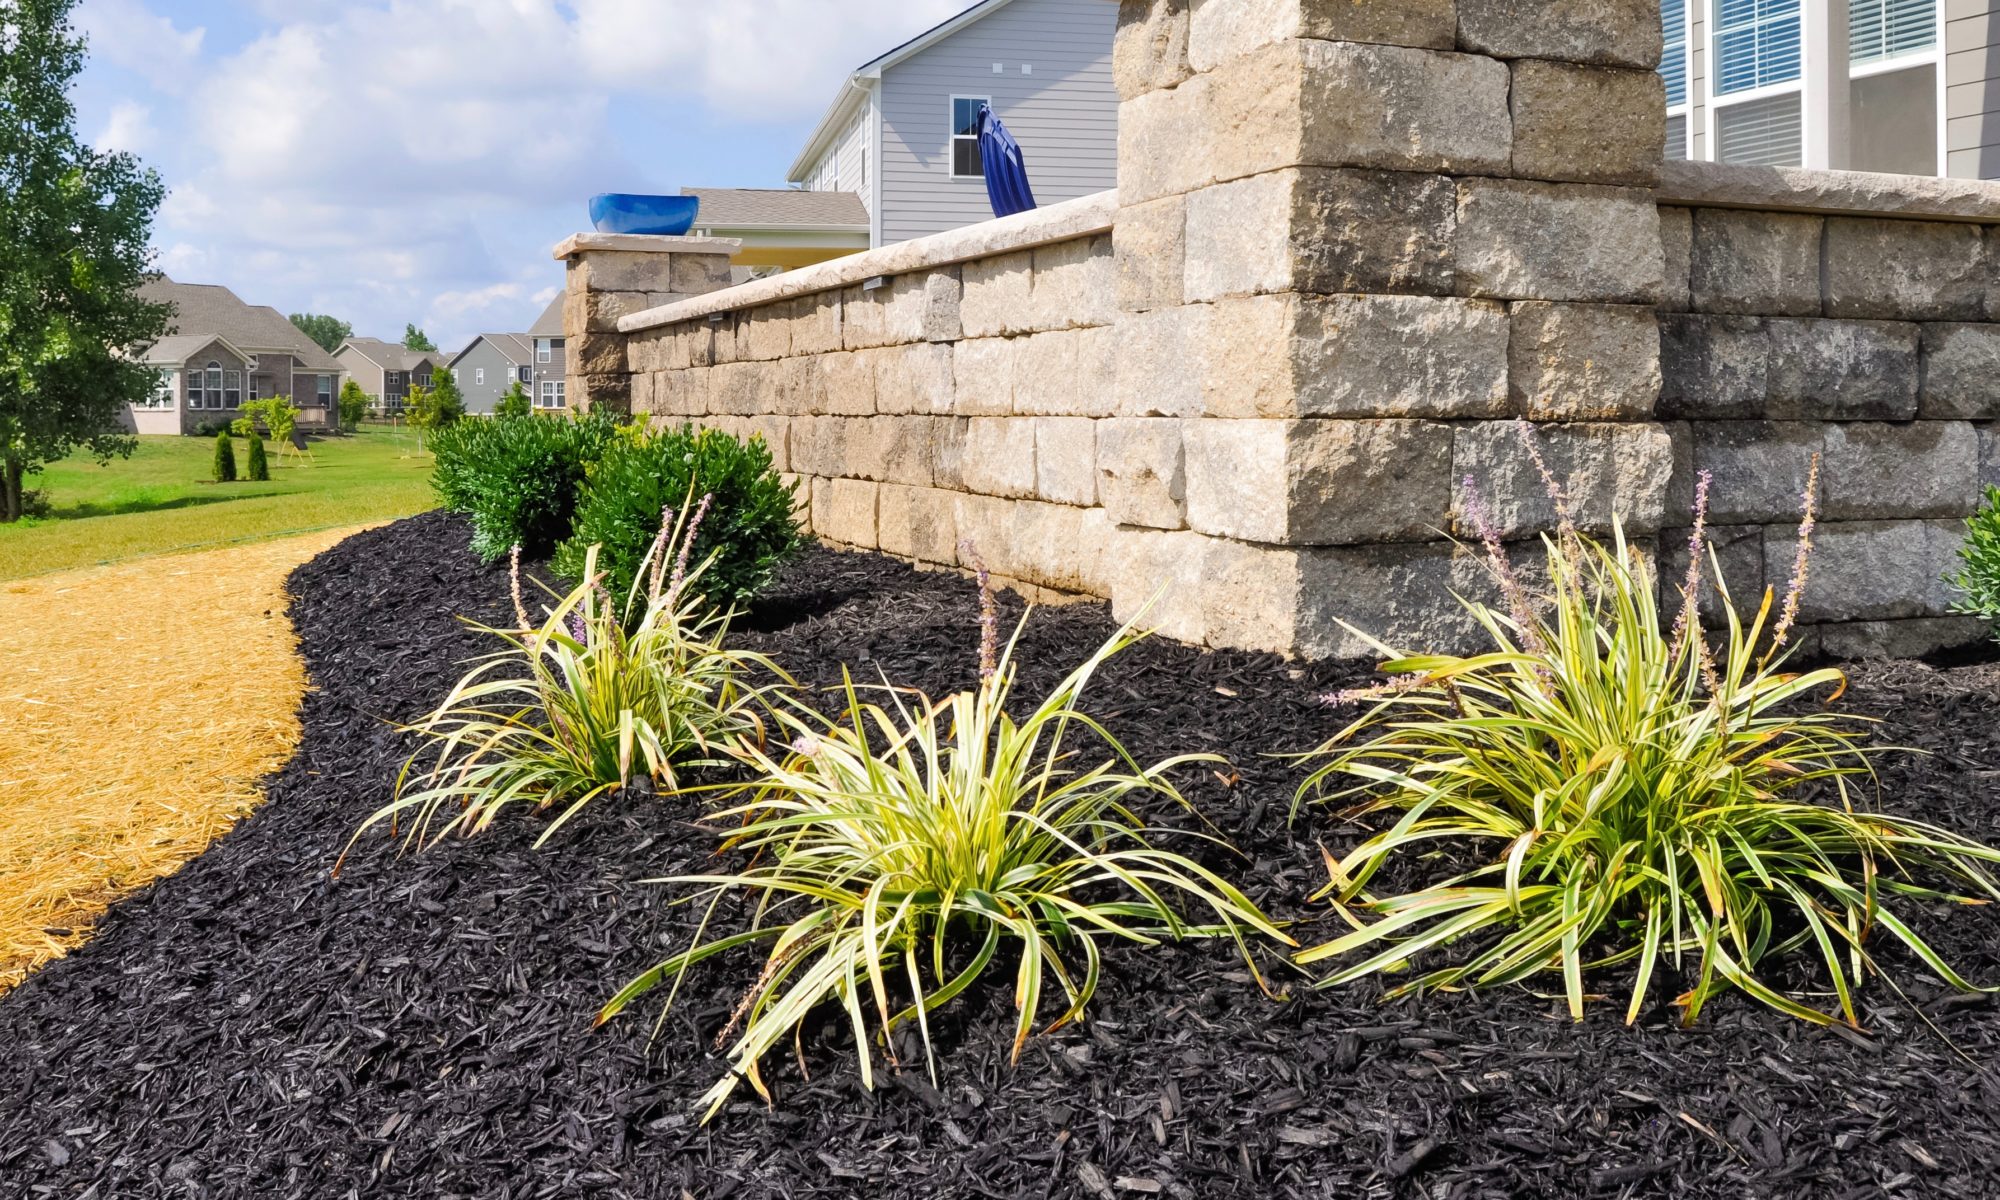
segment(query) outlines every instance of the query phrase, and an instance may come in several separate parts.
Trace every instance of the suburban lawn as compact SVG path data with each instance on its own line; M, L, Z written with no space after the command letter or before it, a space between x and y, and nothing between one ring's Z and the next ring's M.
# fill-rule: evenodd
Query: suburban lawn
M435 505L429 486L430 455L418 455L413 431L369 426L353 436L313 439L310 462L271 450L271 481L220 485L209 482L214 440L194 437L142 437L133 456L101 465L87 455L72 457L29 479L29 487L44 490L53 510L51 515L0 528L0 579L10 579L145 556L326 529L377 523L425 511ZM240 437L235 444L240 469L247 447Z

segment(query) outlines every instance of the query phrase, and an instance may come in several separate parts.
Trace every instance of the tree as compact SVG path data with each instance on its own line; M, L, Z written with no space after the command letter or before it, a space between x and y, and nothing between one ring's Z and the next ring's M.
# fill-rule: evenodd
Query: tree
M229 483L237 480L237 468L230 431L226 429L217 431L212 466L212 476L215 483Z
M437 348L428 338L425 333L413 324L407 324L403 344L406 349L422 352L436 352Z
M431 388L412 385L405 402L405 415L410 425L419 431L419 451L421 452L423 434L453 423L465 414L463 399L449 371L441 368L433 372Z
M351 324L328 315L304 313L294 313L288 318L291 322L331 355L354 333Z
M524 387L517 378L511 384L508 390L495 405L494 416L499 419L510 419L532 415L532 400Z
M246 464L248 480L255 482L267 482L270 478L268 462L262 438L253 430L248 438L248 450Z
M69 88L83 66L84 45L69 21L75 0L0 0L0 523L21 518L25 476L82 447L101 460L130 453L135 442L119 428L129 404L144 400L157 385L157 372L123 351L152 344L167 332L170 307L145 303L136 292L150 271L149 238L163 190L159 177L127 153L99 153L78 138Z
M339 423L341 428L350 432L358 429L369 408L369 397L356 381L350 378L343 383L337 402Z

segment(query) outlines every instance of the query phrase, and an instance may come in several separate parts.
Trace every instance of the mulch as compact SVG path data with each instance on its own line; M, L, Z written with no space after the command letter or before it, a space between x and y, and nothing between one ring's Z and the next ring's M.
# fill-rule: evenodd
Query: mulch
M294 574L294 616L312 679L299 756L271 781L267 805L182 871L114 907L91 943L0 1000L0 1196L111 1197L1050 1197L1993 1196L2000 1187L2000 1004L1949 994L1901 958L1902 993L1878 982L1866 989L1866 1034L1818 1030L1726 997L1687 1030L1661 1005L1628 1029L1611 1001L1572 1024L1556 997L1525 987L1380 1004L1378 986L1315 991L1270 962L1288 997L1267 999L1225 944L1110 949L1092 1021L1034 1039L1010 1066L1011 971L935 1016L936 1087L915 1053L864 1092L845 1022L815 1022L801 1040L807 1076L788 1053L766 1064L779 1101L769 1110L746 1091L707 1127L692 1105L724 1067L710 1046L756 967L748 957L700 971L656 1032L657 1001L593 1031L602 1000L685 938L699 915L645 880L713 862L690 800L602 802L535 852L536 818L518 815L487 836L412 856L371 835L334 880L328 870L360 820L386 800L407 744L390 722L420 715L484 646L458 615L499 621L507 609L505 571L476 564L457 519L431 514L353 538ZM1270 755L1309 748L1333 726L1313 697L1355 671L1149 641L1113 661L1093 687L1092 706L1143 760L1205 749L1230 756L1229 770L1186 772L1187 793L1244 851L1230 871L1275 912L1331 928L1304 900L1324 879L1318 844L1340 851L1357 832L1326 811L1286 823L1298 765ZM977 671L976 599L966 582L871 556L814 551L795 564L741 633L811 684L836 682L841 664L937 692L966 685ZM1888 720L1883 737L1930 752L1887 761L1886 805L2000 841L2000 667L1897 662L1858 667L1847 703ZM1102 607L1038 609L1022 639L1022 697L1034 697L1111 632ZM1925 926L1972 977L2000 982L2000 922L1973 909ZM1627 981L1608 971L1596 987L1616 995Z

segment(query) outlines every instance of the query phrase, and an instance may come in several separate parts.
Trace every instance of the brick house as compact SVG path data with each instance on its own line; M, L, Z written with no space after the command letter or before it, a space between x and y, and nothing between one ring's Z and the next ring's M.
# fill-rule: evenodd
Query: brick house
M180 283L161 276L140 287L140 295L149 302L170 304L174 311L168 334L138 355L158 372L158 385L147 401L129 406L125 427L141 434L189 434L237 417L244 401L286 395L301 412L301 428L331 428L338 422L335 402L344 372L342 365L272 307L248 305L225 286Z

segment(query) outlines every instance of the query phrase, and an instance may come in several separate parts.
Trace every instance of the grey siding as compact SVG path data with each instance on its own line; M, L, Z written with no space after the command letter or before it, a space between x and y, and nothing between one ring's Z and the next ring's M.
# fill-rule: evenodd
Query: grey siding
M1118 102L1110 70L1117 6L1101 0L1017 0L885 72L881 87L881 240L885 245L992 218L982 180L950 178L950 96L990 96L995 111L1022 145L1037 202L1045 205L1116 187Z
M457 384L464 397L467 413L490 415L517 375L516 365L488 340L480 338L457 361L453 368Z
M1997 0L1945 0L1947 174L1955 178L2000 179L2000 17L1996 17Z
M536 361L533 365L533 379L529 390L537 407L544 407L544 384L560 382L565 398L567 385L566 364L566 340L560 337L550 338L531 338L536 352ZM541 362L541 355L546 348L550 361Z

